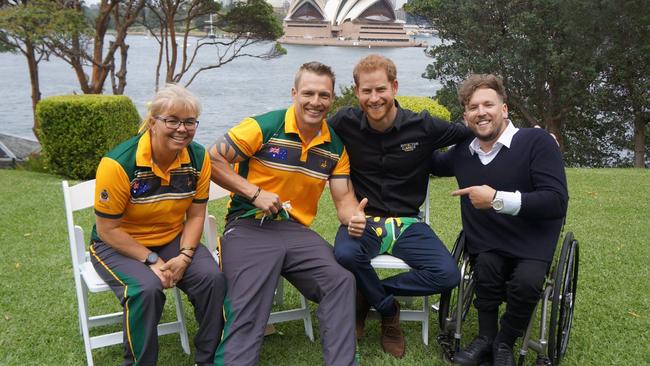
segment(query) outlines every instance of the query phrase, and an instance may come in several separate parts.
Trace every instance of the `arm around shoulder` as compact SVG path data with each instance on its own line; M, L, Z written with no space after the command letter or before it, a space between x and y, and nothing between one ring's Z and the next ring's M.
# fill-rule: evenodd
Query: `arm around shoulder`
M454 176L453 167L453 155L455 151L454 147L449 149L449 150L445 152L438 150L433 151L431 158L429 161L430 174L440 177L447 177Z
M533 192L522 192L522 205L518 216L545 219L555 219L565 217L568 204L568 191L565 170L561 152L554 139L544 131L533 131L531 138L531 149L530 176L533 186Z
M442 120L436 117L431 116L428 112L424 111L420 115L426 123L426 127L431 128L430 132L435 139L435 144L436 148L446 147L463 142L467 138L474 137L471 131L464 123L456 122L450 122Z

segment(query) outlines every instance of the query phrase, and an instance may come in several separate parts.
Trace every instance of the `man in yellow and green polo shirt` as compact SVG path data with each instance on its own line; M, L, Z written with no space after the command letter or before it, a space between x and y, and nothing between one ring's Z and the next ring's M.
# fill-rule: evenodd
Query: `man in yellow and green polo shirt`
M212 180L233 192L229 203L226 226L220 244L221 265L227 280L228 289L224 305L226 322L222 341L215 356L215 365L258 365L264 330L269 317L275 289L281 275L288 279L304 296L319 304L318 311L325 365L355 365L354 303L355 299L355 285L353 276L336 262L331 245L308 227L315 217L318 202L327 180L340 222L350 226L350 235L360 235L365 227L364 205L357 202L350 182L348 156L341 140L325 122L325 116L334 98L335 76L329 67L317 62L309 62L299 68L292 91L293 103L289 108L245 119L216 141L209 151L212 162Z

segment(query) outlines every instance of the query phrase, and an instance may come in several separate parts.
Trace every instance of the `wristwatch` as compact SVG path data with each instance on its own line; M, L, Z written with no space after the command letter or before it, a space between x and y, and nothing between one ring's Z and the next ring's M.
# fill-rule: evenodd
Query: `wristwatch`
M494 198L491 203L491 207L497 212L501 211L504 207L504 202L502 198Z
M145 265L149 266L156 263L158 261L158 257L157 253L153 252L152 252L148 254L149 255L145 258L144 263Z

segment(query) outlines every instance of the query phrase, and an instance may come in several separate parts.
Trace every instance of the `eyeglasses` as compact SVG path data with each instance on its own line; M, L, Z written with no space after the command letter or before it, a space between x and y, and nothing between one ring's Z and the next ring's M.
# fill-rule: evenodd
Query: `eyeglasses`
M190 118L183 120L173 117L154 116L154 118L163 122L167 128L176 129L180 127L181 123L183 124L186 130L191 131L195 130L200 122L194 118Z

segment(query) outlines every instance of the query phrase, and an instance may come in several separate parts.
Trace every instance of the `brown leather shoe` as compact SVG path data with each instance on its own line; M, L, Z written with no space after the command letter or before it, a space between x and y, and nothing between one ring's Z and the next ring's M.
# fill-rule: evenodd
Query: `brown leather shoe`
M400 304L396 301L395 302L396 311L395 315L386 317L382 315L381 330L381 341L383 349L386 352L397 358L402 358L405 353L405 345L404 336L400 326Z
M357 290L356 309L356 334L357 340L364 336L365 322L366 318L370 309L370 305L363 294Z

